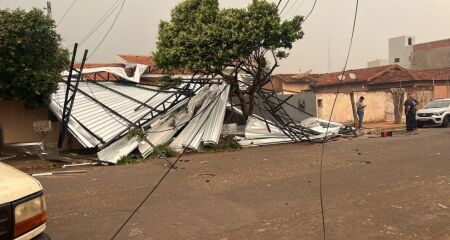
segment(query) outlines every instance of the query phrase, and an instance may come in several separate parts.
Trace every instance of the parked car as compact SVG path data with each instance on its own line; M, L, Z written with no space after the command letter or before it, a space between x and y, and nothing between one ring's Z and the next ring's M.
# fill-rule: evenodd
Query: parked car
M450 115L450 99L438 99L431 102L423 108L417 111L416 115L417 125L418 127L422 127L425 125L432 125L445 127L449 127Z
M46 226L47 215L46 210L46 205L42 185L35 179L27 174L16 169L10 166L0 162L0 240L28 240L32 239L37 240L47 240L51 238L44 233Z

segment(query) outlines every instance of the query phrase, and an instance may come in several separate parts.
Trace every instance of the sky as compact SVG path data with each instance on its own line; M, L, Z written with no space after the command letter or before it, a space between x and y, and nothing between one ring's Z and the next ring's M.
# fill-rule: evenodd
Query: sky
M410 35L415 36L418 43L450 38L450 29L447 25L450 21L450 15L448 11L450 4L450 0L360 0L355 36L349 62L349 69L364 68L369 60L388 59L388 38L404 35ZM316 8L303 27L305 34L304 38L296 42L290 52L290 56L279 63L278 73L298 73L304 71L311 70L315 73L342 71L349 43L351 32L356 0L317 0ZM154 51L157 37L158 25L160 21L169 19L171 9L181 0L127 0L121 13L110 33L94 54L89 58L88 62L118 62L117 54L149 55ZM69 47L83 39L96 23L113 4L116 0L77 0L72 8L56 28L61 35L65 46ZM307 15L315 0L290 0L281 17L288 19L295 15ZM46 0L0 0L0 8L20 8L29 9L33 7L44 9L46 5ZM113 21L114 14L79 48L92 50L98 45ZM74 0L52 0L52 7L53 17L58 23ZM240 8L248 5L252 0L220 0L221 7L227 8L232 7ZM282 5L288 1L284 0Z

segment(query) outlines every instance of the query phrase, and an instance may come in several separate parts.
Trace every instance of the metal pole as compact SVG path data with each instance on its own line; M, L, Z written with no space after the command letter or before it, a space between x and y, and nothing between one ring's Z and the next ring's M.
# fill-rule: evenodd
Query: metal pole
M360 127L358 125L358 118L355 102L354 95L354 91L352 90L349 94L351 103L353 116L354 122L354 124L353 122L355 128L356 128Z
M52 18L52 14L51 1L47 1L47 15L51 20Z

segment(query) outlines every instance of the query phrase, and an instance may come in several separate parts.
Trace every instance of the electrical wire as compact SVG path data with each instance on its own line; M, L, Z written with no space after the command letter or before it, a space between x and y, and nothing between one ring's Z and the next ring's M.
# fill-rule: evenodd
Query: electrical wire
M116 232L111 239L112 240L116 237L131 219L136 213L156 190L161 184L175 166L176 164L180 159L186 151L189 148L185 147L181 153L173 163L170 168L168 168L156 184L141 202L135 209L132 213L121 226ZM212 107L215 107L219 101L211 101L204 109L209 108L209 105L214 102L214 106ZM206 118L203 121L201 125L204 125L209 116L210 116L211 112L210 112ZM216 96L220 96L226 88L225 86L220 93ZM194 135L196 135L200 132L202 128L199 128ZM186 145L188 146L192 143L195 138L192 138L190 142ZM192 116L191 121L193 118Z
M295 2L287 9L285 13L287 17L291 11L296 7L297 7L299 3L302 4L300 3L304 1L302 0L303 1L295 0Z
M279 0L277 5L277 9L279 9L280 3L281 5L282 0Z
M326 229L324 212L323 201L323 161L325 149L326 141L327 143L326 139L324 139L322 146L320 161L320 177L319 181L320 203L322 221L323 239L324 240L326 240ZM343 74L341 75L344 76L347 66L350 55L354 37L355 30L357 19L359 3L359 0L356 0L356 4L354 17L352 31L346 59L342 73ZM325 138L328 134L330 124L337 100L343 81L343 77L342 77L342 78L338 86L338 87L334 101L332 107L330 115L325 134Z
M295 15L295 13L299 12L300 9L303 4L304 4L305 0L302 0L295 10L291 13L294 13L291 15Z
M291 0L287 0L286 3L283 8L280 12L279 14L281 15L288 5L290 1Z
M104 14L96 23L87 33L80 41L79 44L80 46L86 42L98 29L98 28L102 26L107 19L111 16L112 12L118 8L120 4L120 0L118 0L111 5L111 6Z
M56 25L59 26L62 21L63 21L66 16L70 11L78 0L73 0L71 4L60 19L57 23Z
M317 0L315 0L313 5L310 11L306 16L303 21L304 24L306 21L313 12L315 9L317 2Z
M127 0L123 0L122 4L115 17L111 25L99 43L90 54L87 58L88 59L97 51L104 41L111 31L115 24L123 9L124 5L126 1Z

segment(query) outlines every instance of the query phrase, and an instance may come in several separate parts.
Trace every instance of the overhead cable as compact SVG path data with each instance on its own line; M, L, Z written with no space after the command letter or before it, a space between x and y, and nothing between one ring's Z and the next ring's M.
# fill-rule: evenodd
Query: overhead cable
M319 185L320 199L320 203L322 222L323 240L326 240L326 230L325 217L323 203L323 162L325 147L327 141L324 139L322 146L320 161L320 172ZM356 0L356 4L353 23L352 31L347 54L343 70L342 71L342 76L344 76L347 66L350 55L354 37L355 30L357 19L359 3L359 0ZM325 134L325 139L328 134L330 124L337 100L343 81L343 77L340 80L334 101L332 107L329 118Z

